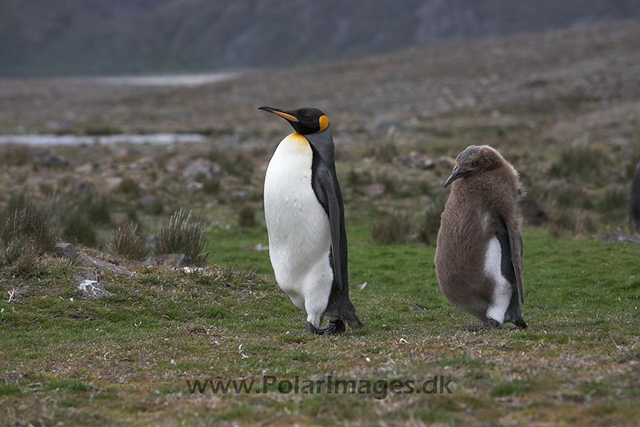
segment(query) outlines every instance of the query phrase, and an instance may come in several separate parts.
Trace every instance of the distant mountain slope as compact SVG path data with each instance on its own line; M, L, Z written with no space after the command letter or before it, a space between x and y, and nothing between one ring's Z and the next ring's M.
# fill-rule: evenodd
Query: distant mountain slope
M452 38L468 38L547 29L640 16L640 0L377 0L355 1L333 0L233 0L55 0L1 0L0 5L0 75L34 75L194 71L267 66L284 66L299 63L312 63L395 50Z

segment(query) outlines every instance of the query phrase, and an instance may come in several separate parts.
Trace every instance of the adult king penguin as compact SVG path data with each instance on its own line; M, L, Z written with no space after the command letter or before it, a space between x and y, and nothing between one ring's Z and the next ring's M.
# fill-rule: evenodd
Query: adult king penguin
M277 283L297 307L305 310L307 314L306 330L315 334L332 334L345 332L345 320L353 329L362 327L349 296L347 261L347 241L342 196L336 173L332 132L329 120L323 112L315 108L302 108L295 110L285 110L266 106L259 109L278 115L288 121L295 131L280 142L267 168L264 190L264 208L269 241L269 253ZM328 327L320 329L324 317L328 319Z
M442 293L455 306L483 321L482 329L496 328L505 322L511 322L523 329L528 328L521 314L520 302L524 302L524 290L522 278L523 266L523 248L517 202L520 185L517 171L494 148L487 146L470 146L458 155L453 172L445 183L445 187L452 185L451 192L442 215L435 257L436 273Z

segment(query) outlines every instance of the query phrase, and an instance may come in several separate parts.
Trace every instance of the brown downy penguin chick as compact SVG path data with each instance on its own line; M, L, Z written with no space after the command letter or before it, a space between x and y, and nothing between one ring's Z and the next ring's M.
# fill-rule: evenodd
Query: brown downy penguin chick
M523 248L520 217L516 207L520 187L517 171L493 148L485 145L469 147L459 154L452 173L445 183L445 187L453 185L442 215L435 257L436 273L442 293L455 306L483 321L483 328L495 328L506 322L511 322L523 329L527 327L521 313L520 302L524 302L524 291L522 279L523 263Z
M640 162L638 162L635 171L634 176L632 181L630 199L630 219L632 230L636 232L636 233L640 233Z

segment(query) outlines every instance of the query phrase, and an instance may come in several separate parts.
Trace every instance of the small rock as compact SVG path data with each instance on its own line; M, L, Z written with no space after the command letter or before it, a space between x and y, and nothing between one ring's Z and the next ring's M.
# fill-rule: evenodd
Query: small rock
M542 209L536 201L527 199L525 199L520 201L520 207L522 216L524 220L528 225L535 226L540 226L544 224L549 222L549 218L545 211Z
M440 167L444 168L448 170L453 168L455 165L455 159L451 157L447 156L442 156L437 159L437 166Z
M156 164L156 159L153 157L147 156L139 159L131 163L127 167L131 170L146 170L153 169Z
M409 156L401 158L400 161L405 166L416 169L427 170L435 168L436 164L435 160L424 154L416 151L412 151Z
M608 140L608 143L613 146L620 147L618 148L624 149L632 147L634 143L631 139L623 137L615 137Z
M523 87L526 88L530 89L541 88L548 86L551 82L549 80L542 78L533 78L524 84Z
M138 206L143 207L149 206L154 204L159 203L160 199L157 197L150 195L146 195L148 196L143 196L139 198L136 202Z
M404 130L404 123L399 120L395 120L387 118L379 118L374 121L373 126L376 132L380 134L383 133L392 134L398 130Z
M68 160L65 158L56 154L50 154L40 161L39 165L46 167L55 168L67 167L69 164Z
M164 204L160 198L151 195L147 195L139 198L136 202L137 206L145 212L151 214L158 215L162 213L164 209Z
M127 269L85 254L79 250L76 246L70 243L58 243L54 249L54 254L59 257L69 259L81 265L101 271L108 271L129 276L133 275L133 272Z
M229 197L240 199L245 199L249 194L249 192L244 190L233 190L235 191L230 191L226 193Z
M183 254L165 254L161 255L150 257L143 261L143 264L149 266L156 266L174 268L180 268L190 266L192 262L191 258Z
M110 191L116 190L122 183L123 182L123 178L117 177L111 177L106 180L106 182L107 186Z
M75 189L77 193L82 194L86 194L92 192L94 188L94 184L90 182L82 181L80 182L76 182L74 186Z
M633 243L640 244L640 237L631 236L627 236L616 234L610 234L601 238L600 241L604 243Z
M186 166L182 173L182 177L187 180L204 179L209 180L211 179L220 172L220 166L206 159L197 159Z
M83 297L88 299L104 297L113 296L114 294L106 290L105 286L101 283L97 281L93 280L85 279L78 283L77 289L81 291L83 295Z
M199 182L194 181L186 184L186 190L190 193L196 193L200 191L204 188L203 184Z
M169 173L173 175L176 175L180 169L181 165L180 159L174 156L166 163L165 168L165 170Z
M259 243L254 246L254 250L259 251L264 251L268 250L268 246L260 243Z
M79 282L84 280L88 280L97 281L98 279L95 273L91 268L85 267L80 267L78 273L73 275L73 279Z
M86 174L90 174L94 172L94 165L91 163L85 163L75 168L76 172Z
M80 252L78 248L74 245L70 243L66 243L57 243L54 249L54 254L59 257L64 258L75 259Z
M75 281L77 289L81 291L83 295L83 297L89 299L109 296L113 296L114 294L106 290L105 286L97 280L95 273L89 268L82 268L79 274L73 276L73 280Z
M364 187L364 191L367 196L372 197L377 197L382 195L385 193L386 189L385 185L384 185L380 183L373 183Z
M148 238L147 242L151 253L155 252L159 244L159 237L157 236L152 236Z
M15 292L16 295L27 296L33 293L33 290L30 285L26 285L19 287Z
M133 272L125 268L116 265L85 254L80 251L76 258L76 262L82 265L101 271L110 271L115 273L124 275L128 276L132 276Z
M206 270L204 268L198 267L183 267L182 270L183 271L186 273L190 274L199 273L204 273Z

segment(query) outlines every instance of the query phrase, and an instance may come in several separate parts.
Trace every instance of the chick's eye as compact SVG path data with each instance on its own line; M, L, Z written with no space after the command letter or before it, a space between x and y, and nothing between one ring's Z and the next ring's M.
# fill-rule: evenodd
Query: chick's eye
M474 167L478 166L479 162L478 160L474 160L472 163L473 168Z

